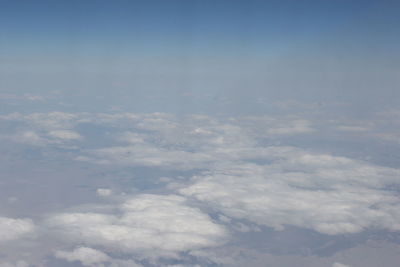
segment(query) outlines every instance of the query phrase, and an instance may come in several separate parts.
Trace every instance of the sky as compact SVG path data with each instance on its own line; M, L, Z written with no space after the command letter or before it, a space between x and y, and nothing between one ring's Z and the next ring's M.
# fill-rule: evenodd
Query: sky
M183 102L196 102L195 97L181 97L206 93L216 97L233 96L236 107L226 107L227 114L239 108L246 113L264 112L263 107L254 108L250 103L243 106L241 102L245 97L249 101L260 98L282 101L295 98L310 102L333 101L356 103L358 109L349 112L363 113L383 105L396 105L398 97L397 83L399 32L398 28L397 1L219 1L2 1L0 36L0 52L2 75L2 86L6 91L23 93L27 90L42 92L60 90L65 98L73 98L84 111L85 100L96 94L107 96L106 101L99 100L99 109L111 104L123 103L127 106L132 102L149 111L157 111L161 108L173 112L187 112L196 107L196 112L206 112L195 104L186 106ZM169 103L177 102L181 109L173 108L171 104L138 101L150 92L154 95L170 95ZM223 108L214 112L225 112ZM218 104L211 105L214 110Z
M249 266L351 267L398 266L400 246L400 157L400 108L399 72L400 22L398 1L318 0L289 1L200 0L128 1L0 0L0 204L0 267L60 267Z

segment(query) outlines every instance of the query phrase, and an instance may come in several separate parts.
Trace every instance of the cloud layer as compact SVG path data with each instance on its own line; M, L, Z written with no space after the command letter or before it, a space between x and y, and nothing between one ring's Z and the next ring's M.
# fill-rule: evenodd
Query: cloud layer
M400 201L398 194L400 171L394 168L317 149L305 148L297 144L304 140L316 140L328 131L332 136L357 133L367 138L377 138L373 122L366 127L351 126L347 120L326 124L297 116L262 116L221 118L199 115L180 117L165 113L143 114L122 113L112 114L100 114L51 112L53 113L13 114L0 116L0 122L15 123L14 129L0 134L2 142L13 142L39 151L38 155L55 158L82 166L93 166L116 177L104 184L93 180L89 187L93 194L92 203L80 206L66 207L39 216L35 225L32 220L0 217L0 236L3 241L17 241L33 234L45 234L58 245L51 253L47 251L46 256L86 266L128 266L153 265L157 266L179 264L190 266L200 262L205 265L222 264L233 264L234 260L226 260L215 256L213 250L229 247L237 235L254 231L280 231L292 227L332 237L374 231L387 231L396 232L400 230ZM142 191L118 185L118 173L124 171L130 175L132 168L156 171L158 176L140 178L152 186ZM37 226L44 231L36 232Z

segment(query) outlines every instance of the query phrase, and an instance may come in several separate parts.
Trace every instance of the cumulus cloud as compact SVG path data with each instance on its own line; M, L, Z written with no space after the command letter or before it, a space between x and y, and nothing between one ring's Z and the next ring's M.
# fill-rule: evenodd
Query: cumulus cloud
M30 130L20 132L13 135L3 135L2 137L6 139L11 140L17 143L27 144L35 146L58 145L62 144L64 142L81 140L82 136L78 133L68 130L58 130L46 132L39 130L34 131Z
M79 247L77 248L76 248L72 251L62 251L60 250L55 252L55 257L60 259L64 259L70 262L78 261L82 263L82 265L87 266L97 266L101 263L105 262L110 261L110 257L104 253L98 250L93 249L88 247Z
M33 145L43 145L45 142L45 140L41 137L34 131L24 131L24 132L14 135L11 139L16 142L19 143L23 143Z
M174 117L158 114L137 116L131 126L135 126L138 132L126 132L118 135L118 141L129 143L125 146L114 146L84 151L85 155L77 156L77 160L93 162L93 163L132 166L154 166L178 169L184 169L209 168L215 161L237 160L254 157L259 149L255 136L260 135L275 136L280 134L299 133L308 133L313 131L306 120L289 120L285 122L266 118L258 119L253 117L238 119L232 119L222 122L207 116L189 116L178 123ZM262 125L263 130L259 132L254 131L255 126ZM145 135L138 131L151 131Z
M54 130L56 131L51 131L47 134L50 136L54 138L65 140L78 140L82 139L82 137L79 133L69 130Z
M42 146L57 146L74 141L82 140L83 138L78 132L73 130L74 127L79 124L80 116L76 114L57 112L52 112L48 113L36 113L25 115L18 113L14 113L6 115L0 115L0 121L12 121L20 123L19 131L13 134L10 133L2 136L4 138L19 143Z
M132 144L140 144L145 142L144 140L145 136L134 132L125 132L121 134L119 134L118 139L123 142L126 142Z
M70 113L60 112L52 112L48 113L35 113L22 117L23 120L27 121L33 125L38 125L42 127L44 127L48 129L66 129L71 128L74 126L79 115Z
M17 219L5 217L0 217L0 242L5 242L14 240L22 238L28 236L33 233L35 232L35 227L33 222L29 219Z
M103 188L98 188L96 191L97 195L105 197L108 196L112 195L112 193L113 193L111 189Z
M360 232L369 228L375 228L391 230L400 230L400 213L397 208L400 202L396 194L385 190L387 185L398 184L399 171L395 169L374 166L342 157L336 157L325 155L310 154L295 148L281 148L277 147L263 154L272 162L263 166L249 163L238 165L229 164L221 166L211 174L203 176L197 176L193 178L193 184L180 190L182 194L207 203L210 208L233 218L249 220L255 223L281 229L286 225L293 225L299 227L312 229L319 232L330 235Z
M117 214L111 214L88 212L64 213L52 215L47 221L48 227L68 239L73 243L83 243L90 246L99 246L111 252L121 252L133 255L137 258L178 257L179 253L196 249L216 246L222 244L227 236L225 229L221 226L213 222L209 216L198 209L188 205L183 197L175 195L156 195L144 194L129 199L117 207L121 212Z

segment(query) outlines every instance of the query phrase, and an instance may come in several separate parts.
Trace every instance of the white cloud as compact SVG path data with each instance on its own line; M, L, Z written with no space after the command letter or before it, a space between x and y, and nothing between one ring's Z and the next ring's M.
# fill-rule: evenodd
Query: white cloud
M144 140L144 136L134 132L124 132L118 136L118 140L132 144L140 144L145 142Z
M195 168L206 167L205 164L210 163L215 159L204 153L198 153L176 150L170 150L151 145L135 145L137 146L111 147L88 151L87 155L75 157L78 160L91 162L99 164L126 165L124 166L155 166L179 169L191 169Z
M68 113L62 112L51 112L49 113L36 113L25 116L24 119L30 123L38 125L47 129L65 129L73 127L78 116L77 114Z
M290 118L276 119L268 117L254 117L232 118L219 121L212 117L195 115L186 117L178 121L175 116L164 114L146 114L137 116L130 122L130 126L138 130L136 131L123 132L117 135L119 141L128 142L129 146L112 146L96 149L86 150L84 155L76 156L77 160L92 162L92 163L131 166L155 166L176 169L207 169L215 162L221 161L238 160L254 157L255 151L259 151L259 146L256 139L258 137L288 135L314 132L309 121L296 118ZM109 117L106 123L111 123ZM147 133L138 133L145 130ZM121 120L118 116L115 120Z
M311 124L309 121L303 120L292 120L284 124L282 123L272 127L271 128L267 130L267 133L275 135L289 135L314 132L313 131L315 129L311 128Z
M98 250L93 249L88 247L79 247L70 252L68 251L63 251L59 250L55 252L55 257L60 259L64 259L70 262L79 261L85 266L98 266L98 264L105 262L110 261L110 257L104 253Z
M292 225L313 230L330 235L360 232L369 228L375 228L391 230L400 230L400 202L395 194L386 191L385 187L394 184L399 184L399 171L394 169L375 166L345 158L326 155L310 154L298 149L276 147L268 152L268 148L263 155L272 162L263 166L249 163L221 165L210 174L193 178L193 185L183 188L179 191L186 196L191 196L207 204L211 209L221 212L229 217L248 220L259 224L281 229L286 225Z
M332 264L332 267L351 267L351 266L336 262Z
M13 140L18 143L23 143L33 145L43 145L45 142L46 141L35 132L33 131L25 131L14 136L12 139Z
M0 217L0 242L5 242L14 240L22 238L27 236L35 232L35 227L33 222L29 219L17 219L5 217Z
M79 133L69 130L54 130L56 131L51 131L47 134L50 136L54 138L65 140L78 140L82 139L82 137Z
M145 194L137 196L126 201L119 206L121 213L116 215L90 212L68 213L57 214L50 217L46 222L49 227L73 243L83 243L89 246L99 246L111 252L121 252L145 259L163 257L178 257L179 253L196 249L220 245L228 235L223 227L212 222L209 217L198 209L187 205L185 198L175 195L151 195Z
M96 190L97 195L105 197L108 196L112 195L112 193L113 193L111 189L104 188L100 188Z
M25 115L18 113L14 113L0 116L0 120L13 121L22 123L19 128L19 131L13 134L2 135L0 136L18 143L43 146L52 145L59 146L66 142L81 140L84 138L77 132L72 130L79 122L82 115L59 112L51 112L49 113L36 113Z
M0 99L9 100L24 100L37 101L41 101L45 100L45 98L44 96L28 94L19 95L15 94L0 94Z

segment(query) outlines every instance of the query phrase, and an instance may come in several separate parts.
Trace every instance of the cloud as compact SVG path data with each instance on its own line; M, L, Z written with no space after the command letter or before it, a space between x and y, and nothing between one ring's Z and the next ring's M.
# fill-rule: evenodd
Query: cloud
M11 138L12 140L18 143L23 143L33 145L43 145L45 142L46 141L35 132L33 131L25 131L16 135Z
M102 199L102 205L87 205L71 208L66 212L59 211L49 216L41 226L62 245L55 254L58 259L77 261L87 265L133 266L139 262L144 264L189 266L201 262L220 264L231 263L228 255L218 263L218 252L212 259L208 256L231 240L258 231L264 231L266 226L278 231L287 228L309 233L308 229L324 234L323 238L335 241L334 235L345 235L371 230L400 231L400 201L397 195L400 174L399 169L384 167L342 156L335 156L324 148L316 148L326 153L295 147L302 145L301 141L322 138L320 130L328 130L332 136L339 133L341 139L355 135L350 132L372 136L378 132L372 122L368 131L347 125L356 125L347 120L333 122L330 126L319 125L314 121L296 116L258 116L219 118L201 115L192 115L179 118L170 114L135 114L127 113L115 114L55 113L15 114L0 116L1 120L21 121L16 134L25 144L37 144L57 147L76 141L76 148L64 154L73 159L107 166L95 167L118 176L118 171L131 171L131 166L145 166L155 170L168 169L167 173L160 173L160 178L145 182L158 183L156 188L145 188L154 194L133 195L115 194L111 197ZM114 194L110 188L98 188L100 184L90 184L98 196L106 197ZM126 190L120 183L111 184L107 185L119 192ZM194 170L177 177L172 170ZM92 262L97 252L104 261ZM54 149L47 155L60 155L58 149Z
M0 263L0 267L28 267L30 266L26 261L20 260L14 263L6 262Z
M145 142L144 140L145 136L146 135L141 135L137 133L133 132L125 132L121 134L120 134L118 138L120 141L125 142L132 144L141 144Z
M316 131L311 127L311 123L310 121L297 119L285 121L283 119L282 121L270 119L270 125L272 120L273 123L268 130L267 128L267 133L273 135L294 135L299 134L310 133Z
M106 164L128 166L154 166L178 169L191 169L205 167L205 165L210 163L215 159L207 154L190 152L177 150L170 150L151 145L136 145L138 146L111 147L87 151L87 155L76 157L76 160L90 162L100 164Z
M110 257L104 253L100 251L87 247L79 247L70 252L68 251L62 251L60 250L55 252L55 257L60 259L64 259L70 262L78 261L82 263L82 265L87 266L98 266L98 264L105 262L110 261Z
M0 217L0 242L4 242L11 241L22 238L34 233L35 231L35 226L31 219L17 219L5 217Z
M399 170L381 167L343 157L314 153L288 146L276 146L260 145L259 139L315 132L310 121L295 116L289 117L252 116L222 119L218 119L207 116L191 115L179 120L174 115L161 113L145 114L74 114L55 112L46 114L38 114L25 115L22 119L30 121L49 130L47 134L62 139L79 139L81 135L72 130L73 126L83 122L90 122L114 127L119 130L113 135L119 143L126 143L127 145L112 145L95 149L85 149L82 154L75 156L77 160L116 166L148 166L181 170L200 169L207 170L207 175L200 175L192 179L192 184L184 182L177 184L172 181L168 189L179 188L181 193L204 203L229 217L243 219L280 229L286 224L307 228L326 234L356 233L371 228L394 230L399 228L397 221L399 213L395 211L399 203L393 192L385 190L390 186L398 183ZM98 194L105 196L110 192L99 189ZM39 140L40 136L32 134L28 135L33 140ZM11 119L21 118L22 115L14 114Z
M25 115L18 113L14 113L6 115L0 115L0 121L12 121L20 123L19 126L19 131L13 134L6 134L0 135L0 137L10 140L14 142L38 146L59 146L65 143L70 143L73 141L79 141L84 138L76 131L72 130L79 122L80 116L76 114L57 112L51 112L49 113L36 113Z
M370 228L376 228L396 231L400 229L400 213L399 208L400 202L395 192L387 191L387 187L399 183L399 170L375 166L342 157L337 157L326 155L310 154L299 149L291 148L276 147L267 149L263 156L271 162L266 165L260 165L248 163L222 165L207 175L193 177L193 184L188 187L184 186L179 190L183 195L193 197L199 201L205 202L210 209L221 212L228 217L247 220L279 230L288 225L311 229L326 234L333 235L360 232Z
M100 188L96 190L97 195L105 197L107 196L111 196L113 192L112 191L111 189L104 188Z
M79 133L69 130L54 130L56 131L51 131L47 134L50 136L54 138L65 140L81 140L82 138L82 137Z
M246 117L221 121L211 117L196 115L188 116L179 122L173 115L160 114L148 114L144 115L137 115L130 125L137 130L115 135L118 141L128 143L124 146L112 146L84 151L84 155L76 156L77 160L101 164L129 166L154 166L175 169L208 169L214 162L245 159L253 157L260 151L256 140L257 136L269 136L288 135L314 132L307 120L294 119L280 120L267 117Z
M128 254L138 259L146 259L164 257L178 258L180 253L187 251L220 245L226 240L227 233L223 227L213 222L208 215L193 207L187 205L185 198L175 195L158 195L144 194L130 198L115 208L120 210L119 214L110 214L90 212L91 211L55 214L47 219L47 227L73 244L83 243L89 246L101 247L108 251Z
M21 100L38 101L44 101L46 98L44 96L28 94L19 95L13 94L0 94L0 100Z
M334 263L333 263L332 267L351 267L351 266L336 262Z
M0 137L10 140L17 143L27 144L35 146L60 145L72 141L82 140L82 136L74 131L66 130L58 130L54 131L46 132L28 130L26 131L20 132L13 135L1 135Z

